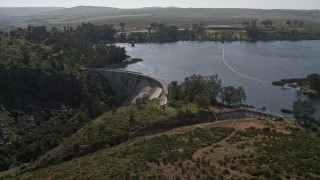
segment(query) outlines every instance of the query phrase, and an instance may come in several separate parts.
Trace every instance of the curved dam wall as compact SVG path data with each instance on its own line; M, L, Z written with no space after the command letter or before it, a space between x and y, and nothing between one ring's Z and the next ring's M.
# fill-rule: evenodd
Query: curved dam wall
M119 70L105 69L104 68L98 69L93 69L91 68L86 71L99 74L110 83L115 94L116 98L119 103L135 103L137 99L146 96L150 99L160 98L160 105L164 105L167 103L168 87L166 83L162 80L135 72Z

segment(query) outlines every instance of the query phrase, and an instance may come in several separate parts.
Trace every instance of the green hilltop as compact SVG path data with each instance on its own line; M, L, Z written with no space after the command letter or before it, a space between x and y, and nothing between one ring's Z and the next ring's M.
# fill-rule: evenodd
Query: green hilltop
M153 22L159 22L169 24L174 24L180 26L190 25L195 23L204 22L205 24L228 25L238 25L247 20L254 19L266 20L270 19L279 24L283 23L287 20L296 20L303 21L308 25L314 25L319 26L320 22L320 10L274 10L252 9L224 9L202 8L179 8L173 7L163 8L155 7L151 8L129 9L122 9L106 7L84 6L77 6L79 7L57 9L57 10L38 11L36 15L27 13L22 17L13 19L14 25L9 22L0 24L8 26L13 25L14 26L32 24L45 25L50 27L54 26L58 27L69 26L75 26L85 22L88 22L96 24L117 24L122 21L126 22L126 24L132 27L143 27L148 25ZM15 13L16 11L4 8L3 10L8 13L3 15L15 17Z

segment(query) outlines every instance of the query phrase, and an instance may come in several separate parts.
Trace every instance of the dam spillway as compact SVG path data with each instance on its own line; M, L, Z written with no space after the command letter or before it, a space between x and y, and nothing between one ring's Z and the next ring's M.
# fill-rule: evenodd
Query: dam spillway
M167 102L168 89L168 85L163 81L159 79L145 75L141 73L129 71L111 69L101 68L98 69L90 68L85 69L89 72L98 74L102 76L112 87L113 91L118 102L121 102L122 104L129 103L135 103L137 99L146 96L149 100L159 98L160 102L160 105L165 105Z

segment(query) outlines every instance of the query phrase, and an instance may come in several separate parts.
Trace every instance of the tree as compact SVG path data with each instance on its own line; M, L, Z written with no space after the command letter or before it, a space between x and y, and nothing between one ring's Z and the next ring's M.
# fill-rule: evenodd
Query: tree
M108 108L107 108L106 104L103 101L102 102L98 96L95 96L92 103L91 112L91 117L93 117L94 118L99 116L106 112Z
M14 30L10 31L9 32L10 37L13 37L11 38L16 37L16 31Z
M268 22L266 20L262 20L264 21L261 21L261 24L265 26L268 26Z
M9 158L8 158L1 156L0 157L0 171L3 171L9 169L10 165L10 161Z
M124 22L120 22L119 25L121 28L122 32L124 32L124 29L126 24Z
M106 42L111 43L109 42L114 42L114 36L116 32L113 26L112 25L108 26L109 25L103 25L99 26L89 23L84 23L80 26L81 25L77 26L77 27L74 33L79 39L85 43L90 43L95 44L101 42Z
M107 65L115 63L118 63L131 57L126 54L127 53L124 47L121 47L113 45L112 45L99 44L95 45L95 50L92 52L91 57L92 55L90 65L92 67L104 67Z
M183 100L187 102L193 102L191 101L199 102L199 99L203 99L205 98L209 103L216 103L218 95L221 93L222 88L221 84L221 80L218 77L218 75L206 76L197 75L193 75L185 78L184 82L180 84L176 81L171 82L168 88L169 92L169 98L175 100Z
M299 25L302 26L304 25L304 22L302 21L300 21Z
M155 31L158 27L159 24L155 22L154 22L150 24L151 29Z
M270 20L265 20L261 21L261 24L265 26L272 26L273 24L274 23Z
M117 46L113 45L108 45L106 49L107 50L108 58L108 62L109 64L116 63L120 62L127 59L128 58L130 58L130 56L126 54L127 52L124 47Z
M255 19L250 20L252 21L247 21L243 23L242 23L245 27L246 32L249 38L253 39L251 40L255 40L259 39L260 34L261 32L259 30L257 24L256 26L257 20Z
M58 32L58 28L54 27L51 28L51 33L57 33Z
M43 42L46 38L47 37L46 26L38 26L28 25L27 30L26 39L31 42L35 43L39 43Z
M151 26L156 26L155 32L154 34L155 40L159 41L160 42L171 42L179 40L179 31L177 27L173 25L167 26L164 24L155 24Z
M294 117L298 119L303 122L304 125L309 125L308 120L310 117L315 111L315 108L314 110L313 106L310 101L306 100L303 100L299 99L293 103L293 111Z
M295 26L298 25L299 21L298 20L294 20L293 23Z
M135 102L137 106L138 109L142 109L145 104L147 104L148 98L149 97L145 94L141 97L136 99Z
M245 102L246 98L246 95L243 88L241 87L236 88L232 86L227 86L229 87L224 87L221 94L221 98L222 102L227 104L228 106L232 105L235 106Z
M320 75L315 73L311 74L310 73L307 77L307 79L310 83L310 88L319 92L320 92Z
M150 33L152 29L151 26L147 28L148 32L148 39L150 39Z
M169 84L168 89L169 94L168 94L170 99L176 100L180 100L181 96L181 88L177 81L173 81Z
M28 63L29 65L30 59L30 55L28 51L24 50L23 55L23 59L22 60L23 64L27 65Z
M236 96L235 99L236 97L235 101L235 105L239 105L245 102L246 100L246 95L244 90L241 86L237 88L236 87L235 96Z
M199 23L201 24L193 24L192 27L193 25L193 30L196 34L201 36L201 38L203 38L205 31L205 27L204 23Z
M199 109L205 110L209 108L210 104L210 102L209 98L203 95L197 95L195 99L197 105Z
M286 23L289 27L291 24L291 20L287 20Z
M182 94L184 99L189 101L190 102L194 101L196 96L203 93L203 91L205 88L203 77L203 76L193 74L195 75L189 76L191 77L186 77L184 81L181 85L181 89L183 93Z
M221 94L221 98L223 103L227 103L227 105L231 105L233 101L233 95L234 87L230 86L228 87L224 87Z
M130 124L134 124L136 120L135 119L135 112L133 107L132 105L129 111L129 122Z
M222 90L221 81L218 77L218 75L214 75L206 77L206 84L204 92L204 95L208 97L211 102L213 103L217 102L217 97L218 95L221 91Z

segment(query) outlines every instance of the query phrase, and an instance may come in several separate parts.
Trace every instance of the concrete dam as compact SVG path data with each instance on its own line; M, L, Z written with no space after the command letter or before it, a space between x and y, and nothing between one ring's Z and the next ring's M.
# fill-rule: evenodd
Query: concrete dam
M130 71L118 70L102 68L98 69L88 68L87 71L92 73L96 73L102 76L105 80L109 82L115 94L117 101L124 103L135 103L137 99L146 96L149 100L157 98L161 99L160 100L160 105L164 105L167 103L168 87L166 83L162 80L135 72Z

